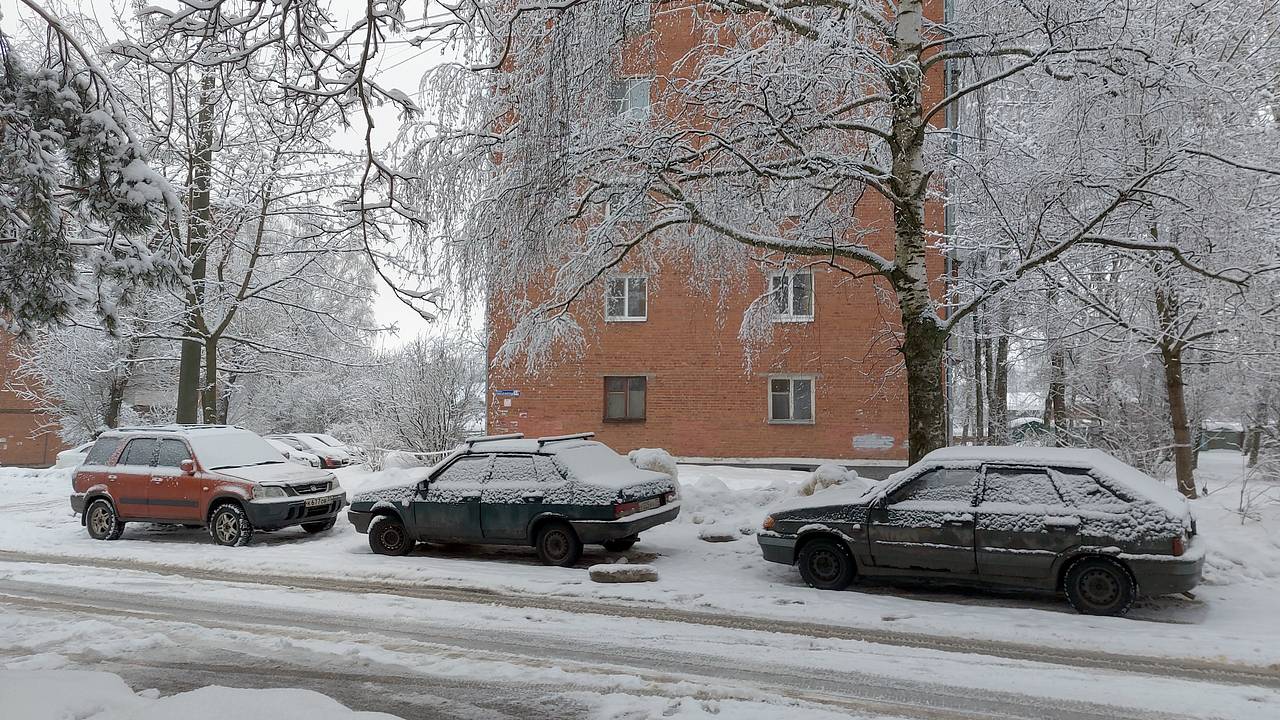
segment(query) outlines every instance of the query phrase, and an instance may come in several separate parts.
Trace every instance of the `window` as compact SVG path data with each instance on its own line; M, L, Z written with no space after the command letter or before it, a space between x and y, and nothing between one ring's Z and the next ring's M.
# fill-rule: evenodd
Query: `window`
M449 485L477 485L486 479L492 455L467 455L459 458L433 480L432 485L441 483Z
M119 440L115 438L104 438L95 442L85 458L84 465L105 465L110 459L119 444Z
M537 474L531 455L501 455L495 459L490 478L493 482L508 486L528 487L537 483Z
M117 465L149 466L153 464L157 443L156 439L134 439L128 443Z
M935 468L924 473L894 492L890 500L894 504L911 501L936 502L956 502L969 506L973 503L974 483L977 474L975 470L967 468Z
M773 423L814 423L814 377L774 377L769 379L769 421Z
M770 291L773 297L773 319L780 322L797 321L812 321L814 317L813 276L810 271L783 271L770 274Z
M648 2L641 2L635 1L624 10L624 31L627 36L632 36L648 32L651 27L651 21L650 6Z
M1010 503L1020 505L1038 505L1059 506L1063 503L1046 470L1038 468L1002 467L988 467L985 474L985 490L983 494L983 504L1002 503Z
M646 402L647 380L645 376L632 376L628 377L604 377L605 405L604 421L643 421L646 417Z
M543 483L560 483L564 481L564 478L554 462L553 458L543 455L534 455L534 464L537 471L538 480Z
M159 443L156 465L160 467L173 468L180 468L182 461L192 459L186 444L180 440L174 439L161 439Z
M608 278L606 290L606 321L643 321L647 319L647 278L642 276Z
M1099 483L1087 470L1080 468L1053 468L1050 475L1067 505L1078 508L1114 512L1124 511L1129 504L1109 489Z
M608 88L608 98L615 115L629 119L642 120L648 117L650 102L649 101L651 80L647 78L622 78L611 81Z

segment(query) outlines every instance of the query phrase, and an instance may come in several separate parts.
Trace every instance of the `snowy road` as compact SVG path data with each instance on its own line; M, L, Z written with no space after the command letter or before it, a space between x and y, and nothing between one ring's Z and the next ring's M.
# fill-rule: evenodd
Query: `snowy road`
M302 687L323 692L356 709L379 709L410 718L580 718L661 716L672 703L687 703L734 718L785 717L1037 718L1070 720L1093 718L1272 717L1280 702L1277 688L1178 679L1141 672L1100 669L815 636L638 617L619 618L595 614L377 594L290 588L133 571L9 562L0 562L0 659L20 666L89 668L119 673L137 687L155 687L168 694L210 684L244 687Z

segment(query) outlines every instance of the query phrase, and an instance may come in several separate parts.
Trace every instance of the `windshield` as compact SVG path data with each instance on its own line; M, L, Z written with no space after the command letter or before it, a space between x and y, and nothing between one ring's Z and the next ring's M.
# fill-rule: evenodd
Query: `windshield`
M287 462L283 455L262 438L252 432L240 431L241 432L197 433L191 434L188 439L197 457L205 468L210 470Z
M331 447L343 447L346 445L332 436L325 434L309 434L309 437L313 438Z

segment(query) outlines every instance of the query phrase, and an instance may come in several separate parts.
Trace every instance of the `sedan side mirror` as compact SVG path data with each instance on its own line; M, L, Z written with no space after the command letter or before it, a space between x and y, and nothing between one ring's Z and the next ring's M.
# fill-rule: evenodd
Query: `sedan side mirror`
M190 475L194 475L196 471L196 466L194 460L190 459L185 459L180 462L180 468L184 474Z

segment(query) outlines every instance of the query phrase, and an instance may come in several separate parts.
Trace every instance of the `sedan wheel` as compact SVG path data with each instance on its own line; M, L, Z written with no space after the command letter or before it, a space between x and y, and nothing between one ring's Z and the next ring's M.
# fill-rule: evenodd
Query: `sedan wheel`
M368 528L369 546L374 552L382 555L399 556L405 555L412 551L414 543L403 524L397 518L386 516L377 516Z
M825 590L842 590L849 586L856 573L856 568L853 560L843 543L827 538L819 538L805 544L799 555L799 570L806 583L812 587Z
M1070 568L1064 581L1064 588L1070 603L1079 613L1094 615L1122 615L1129 610L1137 594L1136 584L1130 574L1115 562L1098 558L1081 560Z
M554 522L539 529L536 544L537 551L540 559L546 565L569 567L577 563L582 553L582 544L576 533L571 526L562 522Z

